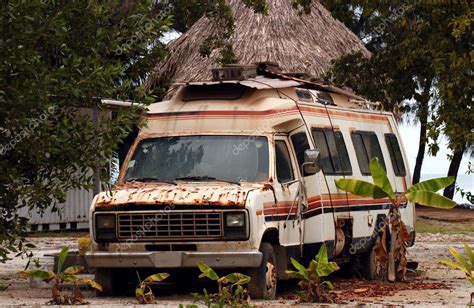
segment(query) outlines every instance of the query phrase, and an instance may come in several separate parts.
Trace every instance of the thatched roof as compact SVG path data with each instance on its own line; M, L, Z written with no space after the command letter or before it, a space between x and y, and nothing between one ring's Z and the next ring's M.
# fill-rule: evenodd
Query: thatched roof
M253 64L257 62L272 61L278 63L283 72L297 72L316 77L321 76L330 66L330 61L354 50L361 50L366 56L370 54L358 37L342 24L331 16L330 12L323 7L317 0L313 1L311 13L299 15L288 0L268 0L269 8L269 15L265 16L257 13L243 5L241 0L227 0L234 12L236 27L231 42L240 64ZM214 51L209 58L202 57L199 49L206 37L217 32L215 23L204 16L194 24L190 29L169 45L170 55L163 61L156 66L147 82L147 88L154 88L156 84L165 79L174 82L181 82L211 79L211 68L217 67L216 60L218 52Z

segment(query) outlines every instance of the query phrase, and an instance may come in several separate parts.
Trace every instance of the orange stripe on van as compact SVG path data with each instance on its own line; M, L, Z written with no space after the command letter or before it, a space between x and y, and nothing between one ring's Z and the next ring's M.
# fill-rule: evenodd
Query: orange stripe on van
M239 110L224 110L202 111L194 111L172 112L146 115L145 118L150 119L160 119L168 117L175 119L178 118L183 118L195 119L201 117L246 117L274 115L294 113L299 110L295 107L283 109L280 110L274 109L261 111ZM388 121L387 117L382 115L374 115L355 112L328 110L329 115L340 118L384 121ZM310 113L313 113L323 115L327 115L326 110L319 108L304 106L300 106L300 110Z

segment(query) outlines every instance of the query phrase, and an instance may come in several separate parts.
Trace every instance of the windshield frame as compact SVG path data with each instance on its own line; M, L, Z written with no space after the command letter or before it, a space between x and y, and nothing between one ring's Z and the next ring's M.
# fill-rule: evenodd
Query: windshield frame
M129 162L132 158L138 146L143 140L160 138L165 137L181 137L204 136L240 136L265 137L267 140L269 158L268 159L268 178L263 181L243 181L240 183L267 183L271 181L273 169L272 164L273 161L272 156L273 151L272 146L273 135L264 133L239 132L233 133L191 133L185 132L187 133L167 134L160 133L154 134L148 134L138 135L132 146L131 146L121 167L117 183L119 185L130 183L125 181L125 177L127 172ZM207 181L176 181L177 184L186 182L201 183L226 183L219 180L209 180ZM160 182L140 182L144 184L160 184Z

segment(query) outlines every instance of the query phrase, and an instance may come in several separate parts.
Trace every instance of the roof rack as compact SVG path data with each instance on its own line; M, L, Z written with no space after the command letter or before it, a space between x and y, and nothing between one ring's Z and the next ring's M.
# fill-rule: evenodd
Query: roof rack
M257 76L257 66L253 65L228 64L223 66L222 68L216 68L212 69L213 81L218 81L239 80L244 80L249 78L253 78Z

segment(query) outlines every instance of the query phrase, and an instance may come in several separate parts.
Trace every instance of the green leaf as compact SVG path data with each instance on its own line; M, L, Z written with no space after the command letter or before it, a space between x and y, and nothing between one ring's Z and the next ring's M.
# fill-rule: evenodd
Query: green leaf
M386 172L383 168L379 161L377 157L374 157L370 162L370 167L371 175L373 179L375 185L382 189L389 197L393 199L394 198L394 194L391 183L390 182L387 177Z
M328 259L327 246L324 244L320 247L320 249L315 259L317 263L316 272L319 277L324 277L329 275L340 268L338 266L335 262L329 262Z
M318 262L316 260L317 256L316 255L315 259L311 260L309 264L308 269L311 273L316 273L317 275L317 270Z
M136 288L135 291L135 296L138 297L143 297L144 295L144 289L140 288Z
M455 179L455 178L451 176L449 177L437 178L424 181L416 184L410 187L407 191L408 194L408 192L421 191L425 191L436 192L454 183Z
M320 277L324 277L328 276L334 272L338 270L339 270L339 266L334 262L322 263L318 262L317 273L318 276Z
M389 197L389 195L377 186L371 183L364 181L352 179L339 179L334 181L338 188L344 191L346 191L359 196L375 198L376 199Z
M471 270L471 266L469 265L467 261L454 247L450 246L448 246L448 249L451 254L458 260L461 265L469 271Z
M144 282L158 282L163 280L169 277L170 275L167 273L163 273L165 272L161 273L160 273L148 276L147 278L142 281Z
M297 278L299 279L304 278L302 274L296 271L286 270L285 272L289 279L290 278Z
M237 286L234 292L234 296L236 296L236 297L243 293L244 289L241 285L237 285Z
M467 244L468 243L464 243L464 246L470 260L470 266L472 271L474 271L474 254L472 250Z
M229 283L237 285L242 285L246 284L250 281L250 277L246 275L239 273L231 273L233 274L229 274L224 277L223 278Z
M101 285L99 283L92 279L84 279L80 281L83 282L81 283L87 284L91 287L99 291L102 291L103 289Z
M417 190L405 194L406 198L411 201L423 205L431 207L448 209L453 208L457 203L452 200L444 197L434 192Z
M67 268L64 271L65 274L74 275L79 273L83 271L84 269L84 267L82 266L71 266Z
M57 272L60 273L61 273L63 266L64 263L66 259L68 252L68 246L64 246L58 256L58 263Z
M29 278L29 277L33 278L37 278L46 281L48 281L52 279L56 276L55 273L49 271L39 270L27 270L29 271L24 271L20 272L20 275L25 278Z
M470 271L462 266L462 265L451 260L446 258L442 258L444 259L439 259L438 262L444 264L453 268L458 269L466 273L466 274L470 274Z
M332 282L327 280L324 281L320 284L325 285L323 284L327 285L330 290L333 290L334 288L334 286Z
M219 277L215 271L206 264L202 262L198 262L198 266L200 270L203 273L198 277L201 278L206 277L212 280L218 280L219 278Z
M67 281L78 281L81 279L79 278L78 277L74 275L70 275L62 273L64 274L60 275L62 280Z
M302 265L295 259L291 257L291 259L290 257L291 262L295 268L298 272L303 278L308 279L308 272L306 268Z
M328 263L328 259L327 248L325 244L326 243L323 243L320 248L317 255L316 255L315 259L319 265L320 262L321 263Z

